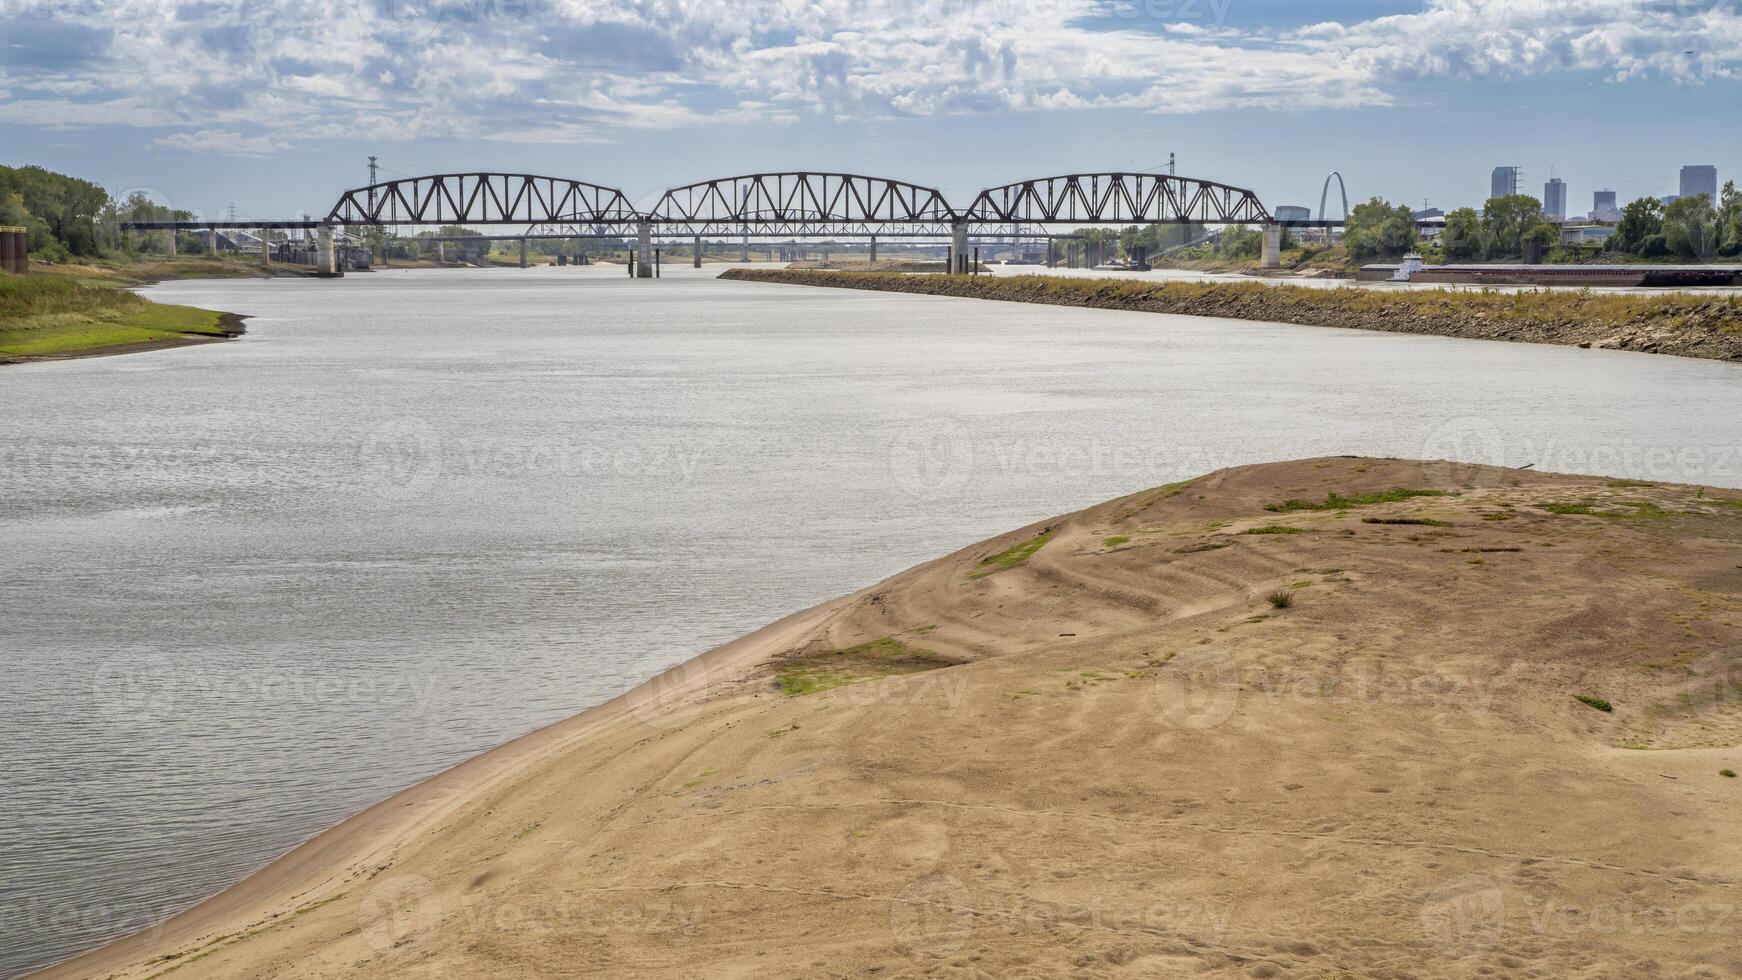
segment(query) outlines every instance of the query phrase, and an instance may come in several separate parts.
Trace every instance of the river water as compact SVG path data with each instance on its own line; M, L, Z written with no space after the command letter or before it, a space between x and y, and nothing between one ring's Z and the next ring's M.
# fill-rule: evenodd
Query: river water
M236 343L0 369L0 786L0 975L12 975L141 926L210 894L328 825L468 756L608 698L664 667L781 616L1013 526L1225 465L1334 453L1436 456L1742 487L1742 366L1646 355L713 280L714 270L671 269L657 282L594 268L367 273L335 281L255 280L161 284L152 298L251 314L248 337Z

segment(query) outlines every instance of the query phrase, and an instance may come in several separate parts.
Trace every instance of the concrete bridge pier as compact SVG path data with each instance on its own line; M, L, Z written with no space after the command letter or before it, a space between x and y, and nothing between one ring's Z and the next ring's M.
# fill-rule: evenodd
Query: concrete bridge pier
M1282 226L1274 224L1264 225L1261 255L1261 267L1269 269L1281 268L1281 249L1283 230Z
M271 266L271 244L270 240L269 229L260 228L261 250L261 255L263 266Z
M741 261L746 262L751 261L751 255L748 231L746 229L743 234L742 241Z
M213 227L208 228L208 255L215 258L218 254L218 247L217 243L218 235L217 229L214 225Z
M524 269L528 267L528 243L527 239L523 238L519 240L519 268Z
M877 261L877 236L871 235L869 242L868 264L875 265Z
M320 274L329 276L338 274L337 261L336 257L333 226L329 224L321 224L318 230L318 240L317 261Z
M637 223L637 263L638 268L636 274L638 278L654 278L652 246L652 224L645 222Z
M703 242L701 236L697 235L694 240L694 251L693 262L694 268L698 269L702 268L703 249Z
M173 258L177 257L177 250L178 246L177 239L178 232L173 228L168 231L168 248L167 253L169 257Z
M958 221L952 223L951 228L952 241L950 252L951 262L949 271L953 274L959 274L968 272L967 238L967 222Z

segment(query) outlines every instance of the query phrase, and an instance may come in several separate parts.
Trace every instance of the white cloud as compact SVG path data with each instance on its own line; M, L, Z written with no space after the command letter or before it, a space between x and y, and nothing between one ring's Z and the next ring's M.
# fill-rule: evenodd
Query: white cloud
M1590 72L1618 82L1653 76L1690 84L1736 79L1742 63L1742 0L1428 0L1421 11L1354 23L1269 30L1228 26L1226 2L1146 0L780 0L752 4L714 0L313 0L293 5L230 0L86 0L54 6L47 26L40 17L0 19L0 49L31 50L32 58L0 61L0 121L48 127L117 124L170 129L156 145L199 152L268 153L303 137L462 138L571 143L609 139L615 130L822 118L867 119L898 115L1124 107L1163 114L1234 108L1292 110L1386 105L1413 80Z
M196 132L178 132L153 140L154 145L193 153L251 157L264 156L290 148L289 144L264 135L245 136L238 132L225 130L201 130Z

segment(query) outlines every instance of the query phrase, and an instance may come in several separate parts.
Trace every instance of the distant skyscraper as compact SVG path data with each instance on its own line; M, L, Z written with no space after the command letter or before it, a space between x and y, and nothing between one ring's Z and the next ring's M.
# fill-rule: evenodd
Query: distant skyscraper
M1617 210L1617 192L1610 190L1599 190L1594 193L1593 204L1593 210L1597 211L1610 210Z
M1718 199L1718 180L1715 166L1707 165L1689 165L1681 167L1679 197L1689 197L1700 194L1705 194L1710 202L1715 204Z
M1557 221L1563 221L1566 217L1566 185L1560 178L1550 178L1544 186L1543 212L1545 216Z
M1494 168L1491 178L1491 189L1490 198L1495 198L1509 196L1518 193L1519 187L1520 171L1517 166L1501 166Z

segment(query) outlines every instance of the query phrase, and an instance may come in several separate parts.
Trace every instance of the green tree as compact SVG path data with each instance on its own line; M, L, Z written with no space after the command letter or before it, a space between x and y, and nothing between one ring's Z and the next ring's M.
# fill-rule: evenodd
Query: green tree
M1262 254L1263 232L1249 228L1230 228L1225 231L1215 244L1214 252L1217 257L1241 259L1258 257Z
M19 195L27 212L38 220L23 222L30 229L29 248L33 251L55 250L80 255L95 255L99 249L98 218L110 202L107 192L96 184L33 166L14 168L0 167L0 196L10 193Z
M1463 207L1454 210L1446 215L1444 228L1440 240L1445 258L1449 260L1481 258L1483 251L1482 220L1474 208Z
M1717 247L1717 215L1707 195L1701 194L1677 199L1664 207L1662 225L1665 242L1671 252L1682 259L1701 260L1714 255Z
M1717 253L1728 258L1742 254L1742 196L1733 180L1726 182L1721 192L1716 214Z
M1648 240L1662 233L1663 213L1662 204L1654 198L1646 197L1629 202L1622 211L1622 218L1609 242L1611 249L1615 251L1644 255Z
M1356 205L1348 217L1344 231L1343 241L1351 258L1358 259L1400 256L1414 247L1417 239L1416 227L1413 216L1407 206L1394 206L1375 196L1366 203Z
M1522 254L1526 241L1544 242L1558 240L1558 232L1543 218L1541 202L1528 195L1518 194L1489 199L1485 204L1482 217L1482 232L1484 252L1490 258L1510 257ZM1546 225L1546 231L1537 229Z

